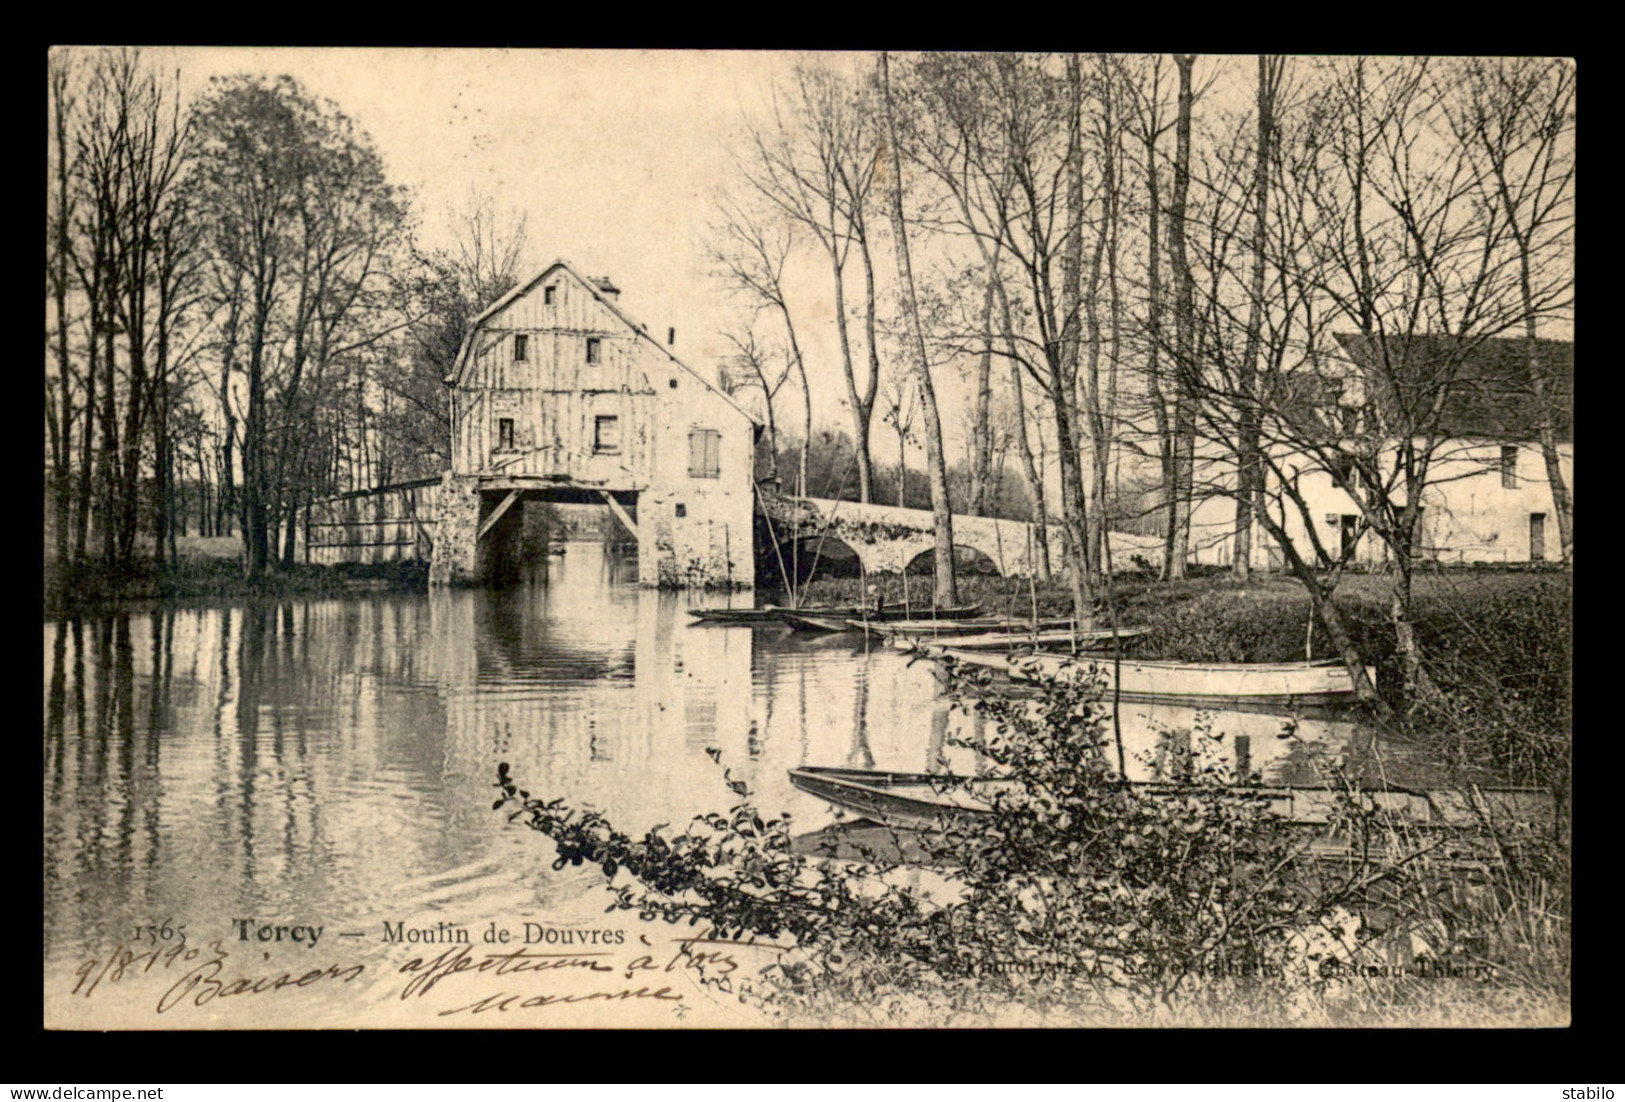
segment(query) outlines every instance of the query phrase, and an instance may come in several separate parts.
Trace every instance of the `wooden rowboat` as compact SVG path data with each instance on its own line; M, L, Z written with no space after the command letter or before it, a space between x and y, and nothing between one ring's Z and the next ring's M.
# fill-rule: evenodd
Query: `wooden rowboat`
M901 621L912 614L901 605L889 605L878 610L855 608L831 609L779 609L783 620L794 629L833 632L860 631L865 623L883 623L889 620ZM980 604L935 610L934 616L944 620L962 620L975 617L981 610Z
M1070 628L1075 621L1068 617L1041 619L1037 621L1008 617L978 616L973 618L952 620L934 619L916 619L892 621L850 621L873 634L895 638L927 638L939 635L956 635L971 632L1019 632L1050 631Z
M965 826L992 815L992 806L973 790L1004 782L970 782L952 775L884 772L828 767L808 766L790 770L788 774L792 786L860 816L902 829L934 829L951 824Z
M1356 807L1384 813L1389 821L1418 827L1472 829L1494 822L1546 826L1556 811L1549 792L1528 788L1482 788L1426 791L1384 786L1367 786L1351 790L1326 786L1236 786L1225 790L1228 796L1266 805L1269 812L1292 824L1320 828L1342 819L1352 800ZM788 771L792 786L863 818L907 830L975 829L990 822L996 792L1013 786L1012 780L809 766ZM1186 785L1138 781L1132 787L1147 794L1177 796L1198 790Z
M1196 706L1222 708L1239 703L1294 707L1332 704L1353 700L1353 681L1346 666L1337 661L1269 663L1203 663L1123 659L1119 663L1109 660L1048 654L1013 654L941 647L930 652L968 664L992 668L1020 680L1101 678L1111 694L1115 668L1122 672L1116 695L1125 700L1169 700ZM1375 668L1367 667L1367 676L1375 685Z
M744 624L779 623L781 619L778 609L770 608L738 608L732 609L722 608L688 609L689 615L695 617L697 623Z
M1112 629L1089 629L1080 631L1056 630L1023 633L1014 631L989 632L960 635L939 635L928 640L918 637L897 637L892 639L893 645L905 650L922 646L968 650L1014 652L1022 649L1043 650L1061 650L1075 646L1081 650L1109 650L1113 643L1114 635ZM1150 633L1147 628L1119 628L1115 633L1115 639L1125 641L1133 640Z
M804 608L788 608L770 605L760 608L724 608L690 609L689 614L701 623L734 624L786 623L804 630L847 631L846 621L850 618L860 619L865 616L865 610L856 606L819 606ZM877 611L868 609L867 616L877 620L890 617L899 619L908 614L903 604L890 604Z
M944 631L959 633L970 630L983 631L1009 631L1058 630L1071 627L1076 621L1070 617L1054 617L1037 620L999 616L977 616L950 620L926 618L886 621L871 624L869 629L878 634L893 635L933 635Z

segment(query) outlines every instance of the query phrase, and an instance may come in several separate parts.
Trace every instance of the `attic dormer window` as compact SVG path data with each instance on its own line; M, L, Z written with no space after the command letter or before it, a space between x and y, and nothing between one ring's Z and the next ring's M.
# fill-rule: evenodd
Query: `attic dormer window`
M602 362L601 339L596 337L588 337L586 341L586 363L591 364L598 364Z
M1333 456L1329 470L1336 482L1341 485L1348 485L1352 483L1354 472L1354 457L1343 454Z
M513 352L513 360L516 362L522 362L527 360L528 345L528 335L520 334L514 337Z

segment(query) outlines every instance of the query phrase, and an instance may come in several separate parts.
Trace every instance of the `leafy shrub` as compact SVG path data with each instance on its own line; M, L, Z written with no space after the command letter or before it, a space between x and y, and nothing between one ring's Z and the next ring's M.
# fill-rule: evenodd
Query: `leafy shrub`
M496 806L552 839L556 866L597 864L613 886L616 908L653 920L701 924L722 938L761 937L794 947L756 977L716 982L778 1015L828 1020L995 1022L1020 1012L1030 1020L1122 1020L1212 1004L1275 1013L1284 985L1316 983L1304 931L1327 928L1340 945L1355 933L1345 905L1387 875L1366 866L1358 877L1328 879L1308 856L1309 840L1199 749L1172 766L1178 783L1155 787L1120 782L1119 753L1098 709L1099 683L1045 683L1035 702L990 694L983 680L956 671L951 674L957 706L977 709L988 720L962 742L1006 779L998 787L976 789L991 810L970 823L949 817L919 837L935 886L919 889L917 868L905 876L898 846L855 863L799 849L788 816L767 817L752 803L745 785L723 774L738 799L726 814L699 815L680 833L661 826L638 838L623 833L596 812L534 798L500 765ZM963 779L943 778L944 791L968 785ZM1370 817L1349 800L1350 821Z

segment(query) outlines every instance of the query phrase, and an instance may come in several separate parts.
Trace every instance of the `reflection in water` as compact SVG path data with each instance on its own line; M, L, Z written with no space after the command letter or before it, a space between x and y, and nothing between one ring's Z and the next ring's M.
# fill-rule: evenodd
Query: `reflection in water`
M788 785L787 770L808 763L867 768L974 771L979 764L949 742L981 720L950 713L929 663L910 664L903 653L765 628L692 626L685 610L711 598L637 589L620 560L578 543L512 588L294 601L234 608L179 608L45 624L44 860L46 975L68 976L78 960L127 938L137 922L186 922L194 939L225 937L234 918L255 916L376 932L381 921L544 920L555 925L601 923L607 895L594 869L552 870L548 844L491 811L496 763L507 760L528 791L599 809L629 832L728 808L735 801L708 749L772 811L789 810L801 831L832 823L830 807ZM1172 706L1125 705L1122 720L1132 768L1154 776L1180 738L1236 756L1267 781L1314 782L1317 757L1341 751L1354 732L1348 723L1307 721L1282 740L1280 717L1228 714L1215 721Z

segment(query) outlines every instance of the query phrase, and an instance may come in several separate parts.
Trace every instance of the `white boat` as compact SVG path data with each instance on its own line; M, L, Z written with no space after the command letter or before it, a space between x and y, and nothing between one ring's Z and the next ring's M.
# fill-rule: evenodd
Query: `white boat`
M940 647L933 652L963 663L995 669L1019 680L1073 680L1099 677L1111 694L1115 669L1122 672L1116 696L1129 700L1169 700L1189 704L1222 708L1238 704L1264 704L1289 707L1333 704L1353 700L1353 680L1344 663L1333 661L1268 663L1205 663L1123 659L1119 664L1105 657L1046 654L1012 654ZM1375 684L1375 667L1366 667L1367 677Z

